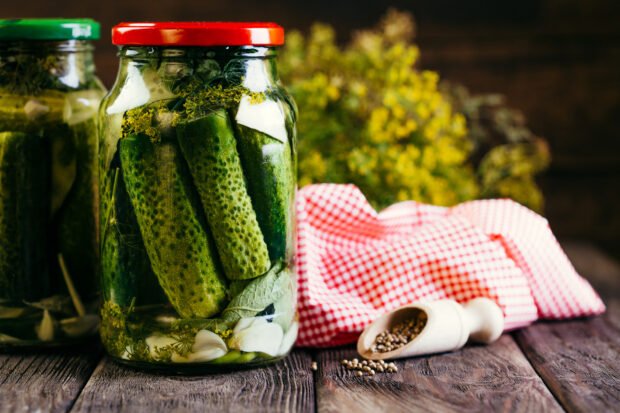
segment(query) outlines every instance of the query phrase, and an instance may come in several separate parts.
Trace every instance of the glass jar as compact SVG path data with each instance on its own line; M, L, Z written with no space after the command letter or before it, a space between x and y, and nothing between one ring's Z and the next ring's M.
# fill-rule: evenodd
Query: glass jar
M297 336L296 291L294 272L294 198L296 185L295 106L278 81L275 58L277 46L283 43L283 28L273 24L209 23L122 23L113 29L112 40L119 48L120 66L116 83L101 105L100 161L99 165L103 302L101 337L106 350L115 360L136 366L179 371L229 368L260 365L282 359L291 349Z
M105 91L94 72L92 40L99 37L99 24L89 19L14 19L0 21L0 348L53 346L68 344L95 334L98 326L97 303L98 255L97 232L97 109Z

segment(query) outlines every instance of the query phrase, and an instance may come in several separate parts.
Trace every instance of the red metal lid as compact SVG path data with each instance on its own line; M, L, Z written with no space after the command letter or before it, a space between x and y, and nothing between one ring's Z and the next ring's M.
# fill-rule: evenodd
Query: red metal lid
M241 46L247 45L260 46L279 46L284 44L284 29L275 23L249 22L123 22L112 28L112 43L116 45L159 46Z

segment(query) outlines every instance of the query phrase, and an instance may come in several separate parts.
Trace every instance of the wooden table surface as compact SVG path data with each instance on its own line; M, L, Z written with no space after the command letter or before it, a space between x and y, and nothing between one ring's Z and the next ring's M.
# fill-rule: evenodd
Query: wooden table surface
M338 364L341 359L355 356L353 347L317 351L297 350L285 360L271 367L226 374L182 377L149 374L121 367L104 356L101 350L96 349L77 354L67 352L42 354L0 354L0 412L89 412L228 411L249 413L257 411L342 412L413 412L417 411L450 412L506 411L595 412L620 411L620 265L592 246L581 243L564 243L565 250L580 273L590 280L606 301L608 312L601 317L560 322L539 322L529 327L503 336L494 344L487 346L468 346L457 352L427 357L414 358L397 362L399 370L397 374L379 374L373 377L357 377ZM317 361L318 371L311 370L312 361Z

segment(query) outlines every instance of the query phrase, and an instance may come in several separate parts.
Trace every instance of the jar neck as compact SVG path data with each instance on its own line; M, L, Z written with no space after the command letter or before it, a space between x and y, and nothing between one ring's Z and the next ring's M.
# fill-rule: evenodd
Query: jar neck
M253 47L249 46L235 47L146 47L124 46L119 49L120 63L120 71L126 73L129 67L136 68L142 71L147 67L156 70L161 80L172 80L190 77L197 78L206 85L223 81L233 85L239 84L257 92L276 87L278 80L276 61L277 53L275 47Z
M93 54L94 48L90 42L79 40L51 41L33 41L17 40L0 42L0 87L6 88L14 92L29 94L36 94L46 89L57 90L73 90L91 87L96 81Z

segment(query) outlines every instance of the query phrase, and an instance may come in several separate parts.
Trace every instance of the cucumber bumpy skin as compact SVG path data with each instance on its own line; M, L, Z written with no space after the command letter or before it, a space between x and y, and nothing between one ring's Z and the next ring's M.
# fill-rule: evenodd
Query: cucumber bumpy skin
M248 189L257 218L269 250L270 260L275 261L287 261L291 258L293 242L292 238L294 213L293 205L295 188L292 155L289 141L282 142L254 129L241 125L237 125L236 130L239 152L248 183Z
M226 110L217 110L197 119L177 124L177 134L183 154L187 162L214 237L226 276L233 280L254 278L268 271L271 266L267 247L248 193L231 123Z
M102 173L101 198L101 209L100 213L101 223L101 268L103 283L102 287L104 298L124 308L130 306L134 298L136 306L164 303L166 298L151 267L136 218L127 193L120 168L120 161L116 160L119 166Z
M225 279L219 269L215 250L212 246L204 222L200 218L200 213L197 202L193 202L194 196L178 148L170 143L153 144L145 135L131 135L122 138L120 142L120 156L125 185L133 206L152 268L169 300L180 316L185 318L200 317L210 317L221 311L226 304L226 288Z
M38 135L15 132L0 132L0 299L14 300L20 302L24 300L34 301L47 296L50 291L47 263L48 253L47 249L50 207L49 150L47 140Z

